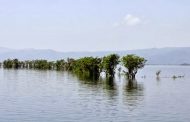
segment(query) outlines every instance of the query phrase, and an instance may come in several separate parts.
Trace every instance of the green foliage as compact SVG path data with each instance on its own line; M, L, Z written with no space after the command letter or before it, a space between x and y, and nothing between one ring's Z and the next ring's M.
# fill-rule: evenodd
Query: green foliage
M120 57L116 54L113 54L103 57L103 60L101 66L102 70L105 71L107 77L114 77L115 71L116 68L119 63L119 59Z
M54 69L54 67L55 63L53 62L49 62L46 60L42 60L26 61L20 61L17 59L12 59L14 60L7 59L9 60L5 60L3 63L3 67L6 68L12 68L16 69L23 68L36 69L45 70L50 69L48 70Z
M70 71L72 71L75 64L75 59L71 58L67 58L67 62L65 64L65 70Z
M100 67L101 59L99 58L87 57L83 57L85 58L81 58L75 61L75 63L73 69L74 72L79 73L83 75L86 75L92 77L99 77L100 71Z
M18 59L14 59L13 62L13 68L18 69L19 67L20 61L19 63Z
M136 74L138 70L139 69L143 68L146 62L147 61L143 58L132 54L130 55L125 56L122 58L122 62L124 66L128 69L128 72L126 73L129 79L134 79Z
M80 58L76 60L71 58L69 58L65 61L64 59L55 61L56 62L44 60L21 61L20 61L17 59L12 59L14 60L9 59L4 61L3 63L3 67L6 68L12 68L16 69L23 68L30 69L49 70L63 70L75 72L81 76L87 77L99 78L101 72L103 71L106 73L106 77L109 78L113 78L115 74L115 70L120 61L119 60L120 57L116 54L111 54L102 58L86 57ZM134 78L136 74L138 69L144 67L146 60L143 58L139 57L135 55L127 55L122 58L122 62L124 66L128 69L128 72L126 73L129 78ZM122 71L121 66L118 70L119 74Z
M11 68L17 69L20 68L21 64L21 61L20 63L18 59L12 59L14 60L8 59L7 61L6 59L3 63L3 67L6 68L10 69Z
M49 62L46 60L36 60L32 61L32 65L31 63L33 69L46 70L50 70L54 69L55 65L54 67L55 63L53 62Z
M23 68L30 69L32 69L34 65L34 61L25 61L24 64Z
M9 60L5 60L3 63L3 67L5 68L9 68L7 69L12 68L13 68L13 60L7 59Z
M56 63L56 70L64 70L65 69L65 65L66 63L64 59L60 60L57 60Z

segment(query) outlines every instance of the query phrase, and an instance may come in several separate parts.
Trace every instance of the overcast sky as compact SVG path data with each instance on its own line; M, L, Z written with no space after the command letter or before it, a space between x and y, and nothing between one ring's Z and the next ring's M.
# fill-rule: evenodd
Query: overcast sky
M18 49L28 48L45 49L52 49L60 51L95 51L110 50L114 51L119 50L137 49L163 47L171 47L190 46L190 0L0 0L0 47L6 47Z

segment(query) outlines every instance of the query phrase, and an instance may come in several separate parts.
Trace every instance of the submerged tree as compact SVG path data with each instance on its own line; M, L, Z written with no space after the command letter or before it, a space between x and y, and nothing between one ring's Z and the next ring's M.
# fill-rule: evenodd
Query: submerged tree
M6 68L12 68L17 69L21 67L21 62L17 59L12 59L14 60L9 59L7 61L6 59L3 63L3 67Z
M13 67L14 69L18 69L19 67L20 62L19 61L18 59L14 59L13 62Z
M126 69L127 67L128 72L127 70L126 74L129 80L130 79L135 79L135 76L138 70L139 69L143 68L146 62L146 60L142 57L140 57L132 54L130 55L125 56L122 58L122 62L125 67Z
M68 71L72 71L75 64L75 59L71 58L67 58L67 62L65 62L65 70Z
M9 68L7 69L13 68L13 60L9 59L8 59L4 61L3 62L3 67L5 68Z
M105 71L106 75L106 77L114 77L115 71L116 68L119 63L119 59L120 57L116 54L113 54L103 57L102 65L100 66L102 66L102 70Z
M103 71L106 73L106 77L109 78L113 78L115 74L115 70L120 61L119 60L119 55L115 54L111 54L102 58L86 57L81 58L76 60L71 58L68 58L66 61L62 59L63 60L58 60L54 62L55 61L41 60L24 61L20 61L17 59L12 59L14 60L9 59L4 61L3 63L3 67L6 68L12 68L16 69L23 68L30 69L49 70L63 70L75 72L78 74L83 74L80 76L87 76L97 78L99 77L101 72ZM126 73L129 79L134 79L138 69L144 67L146 61L144 58L136 56L137 55L127 55L122 58L122 62L124 66L129 70ZM120 68L118 68L119 75L121 71L122 70L120 66Z
M156 77L159 78L160 76L161 70L158 70L156 73Z
M85 58L81 58L75 61L75 63L73 69L74 72L79 73L84 76L86 76L94 78L98 78L100 74L100 67L101 59L99 58L87 57L83 57Z
M33 60L35 61L31 61L29 64L30 66L29 67L33 69L44 70L53 70L55 66L55 63L52 61L48 62L50 61L44 60Z
M64 70L65 69L65 65L66 63L64 59L60 60L57 60L55 64L56 64L56 70Z

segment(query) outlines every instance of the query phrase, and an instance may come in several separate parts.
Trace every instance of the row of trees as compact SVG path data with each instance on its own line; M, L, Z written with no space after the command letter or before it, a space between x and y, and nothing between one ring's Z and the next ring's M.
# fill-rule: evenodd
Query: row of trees
M135 55L127 55L120 58L120 56L116 54L112 54L110 55L102 57L104 58L85 57L77 59L73 59L69 58L65 61L64 59L55 61L40 60L26 61L20 61L17 59L10 60L10 59L4 61L3 63L3 67L6 68L11 68L18 69L22 68L31 69L50 70L56 70L71 71L80 75L88 76L90 77L97 78L99 77L101 72L105 72L106 76L106 77L110 78L111 76L113 78L115 74L115 70L116 70L118 64L121 62L121 63L127 70L125 73L129 79L134 79L138 69L143 68L146 62L147 61L143 58Z
M67 59L67 63L65 60L57 60L56 62L54 61L40 60L36 60L28 61L30 60L24 61L20 61L17 59L12 59L14 60L9 59L4 61L3 62L3 68L10 69L31 69L46 70L70 70L71 68L71 63L75 60L73 59Z

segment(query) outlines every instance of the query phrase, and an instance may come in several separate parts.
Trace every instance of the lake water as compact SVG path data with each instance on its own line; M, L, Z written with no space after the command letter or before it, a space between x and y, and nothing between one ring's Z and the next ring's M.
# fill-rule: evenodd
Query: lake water
M85 80L81 80L76 76L68 72L46 71L24 70L8 70L0 69L0 122L102 122L151 122L155 121L160 122L190 122L190 66L147 66L138 73L136 81L128 82L122 75L121 77L117 76L113 82L102 79L98 82L93 82ZM162 71L159 80L155 76L155 72L159 70ZM174 75L184 75L185 77L176 79L170 78ZM145 78L141 76L146 76Z

